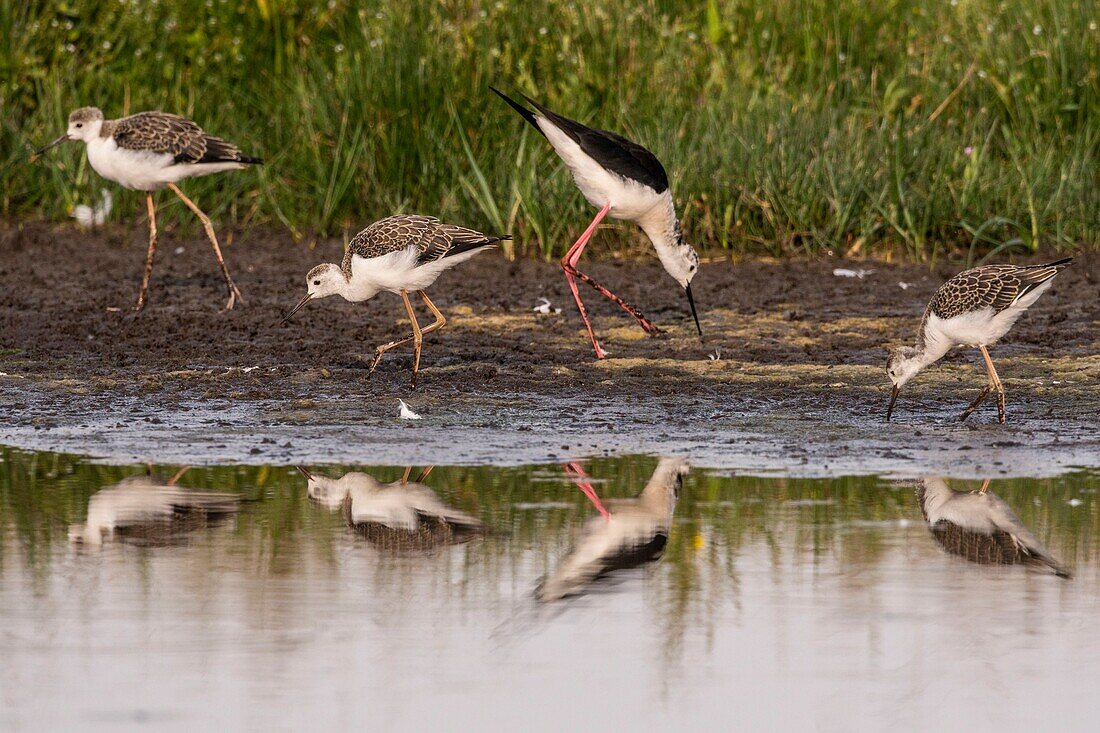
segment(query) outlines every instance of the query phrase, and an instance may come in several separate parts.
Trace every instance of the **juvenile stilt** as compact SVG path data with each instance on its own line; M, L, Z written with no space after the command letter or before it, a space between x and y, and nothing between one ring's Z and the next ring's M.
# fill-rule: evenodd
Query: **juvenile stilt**
M960 345L977 345L985 363L989 381L959 418L964 422L994 391L997 396L998 418L1001 424L1006 423L1006 400L1005 389L987 349L1006 334L1018 319L1052 284L1055 277L1073 262L1072 257L1040 265L986 265L961 272L943 284L928 303L920 327L917 345L891 348L886 370L893 385L886 417L889 421L900 389L919 372L940 359L954 347Z
M486 235L471 229L444 223L434 217L409 214L388 217L371 224L350 241L341 264L327 263L316 266L306 275L307 293L283 318L284 324L312 300L338 294L350 302L364 302L384 290L400 296L411 323L413 335L378 346L367 373L373 373L386 351L412 340L415 344L412 383L416 384L424 336L440 329L446 324L446 319L425 292L443 272L510 237L506 235ZM409 298L410 291L416 291L436 320L426 327L421 328Z
M80 140L86 144L89 165L100 175L133 190L145 191L150 223L150 241L136 310L140 312L145 306L157 240L153 192L167 186L199 217L210 240L230 294L225 308L230 309L241 295L228 273L210 219L175 185L182 180L262 164L262 159L245 155L232 143L207 133L191 119L158 111L148 111L109 121L99 108L85 107L71 112L66 132L37 153L71 140Z

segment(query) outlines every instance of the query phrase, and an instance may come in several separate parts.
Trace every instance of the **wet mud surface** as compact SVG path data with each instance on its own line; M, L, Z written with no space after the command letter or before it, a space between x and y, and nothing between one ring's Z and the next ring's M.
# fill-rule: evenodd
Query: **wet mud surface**
M684 452L700 465L789 474L912 473L950 468L953 475L1051 475L1072 466L1100 466L1100 312L1100 257L1084 254L991 353L1008 390L1009 423L1000 427L991 401L964 425L956 419L986 381L978 353L959 349L915 379L901 395L893 423L883 422L887 396L884 344L912 342L927 298L960 264L928 266L861 261L705 261L693 285L706 339L700 344L681 291L654 260L583 262L581 268L638 307L666 333L648 339L629 317L582 283L581 290L609 359L596 362L557 264L506 260L489 252L444 275L429 291L449 325L426 337L419 386L410 389L411 348L392 351L372 376L367 371L375 345L409 334L401 300L385 293L362 305L331 298L311 304L284 326L279 318L304 292L304 273L315 263L340 260L342 245L334 238L309 247L280 232L234 232L225 257L246 301L231 312L222 311L225 291L208 245L198 232L163 231L146 311L133 313L146 246L143 224L91 233L37 224L0 226L0 442L32 448L73 451L113 459L203 463L230 460L377 463L419 462L512 464L620 452ZM397 420L399 397L424 417L418 421ZM833 269L872 270L862 278L834 276ZM561 313L534 313L543 296Z

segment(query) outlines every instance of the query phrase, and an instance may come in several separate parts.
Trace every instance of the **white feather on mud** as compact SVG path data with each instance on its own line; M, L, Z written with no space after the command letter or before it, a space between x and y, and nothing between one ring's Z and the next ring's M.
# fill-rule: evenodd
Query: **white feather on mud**
M399 404L400 408L399 415L399 419L408 420L418 420L422 419L422 416L412 410L404 401L399 399Z

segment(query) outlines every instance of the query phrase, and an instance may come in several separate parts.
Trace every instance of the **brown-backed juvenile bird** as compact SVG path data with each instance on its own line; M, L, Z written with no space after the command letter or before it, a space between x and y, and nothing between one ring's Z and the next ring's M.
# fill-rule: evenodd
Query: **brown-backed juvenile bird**
M444 223L434 217L408 214L388 217L371 224L350 241L341 264L319 264L306 275L307 293L284 318L284 323L312 300L338 294L350 302L364 302L384 290L401 296L412 325L412 336L378 346L369 371L374 371L385 352L409 341L415 342L412 382L415 386L420 360L423 335L441 329L447 320L424 292L443 272L510 237L506 235L486 235L471 229ZM431 325L421 328L409 299L410 290L417 293L436 319Z
M991 361L987 347L997 342L1052 283L1055 276L1074 261L1071 257L1047 264L1028 266L988 265L967 270L953 277L941 286L927 306L920 328L916 345L898 347L890 351L887 366L888 375L893 385L887 416L888 421L901 388L920 371L940 359L955 345L976 346L983 354L990 382L963 413L960 419L965 420L992 391L997 393L999 421L1004 424L1006 416L1004 387Z
M241 295L228 272L210 218L175 185L182 179L242 168L264 162L259 158L243 155L235 145L205 132L194 122L184 117L157 111L144 112L109 121L97 107L84 107L70 113L67 132L37 152L36 156L70 139L86 142L89 163L98 174L129 189L145 191L149 220L149 243L144 273L136 307L139 311L144 307L157 243L156 211L152 192L167 187L200 219L214 252L228 290L227 311Z

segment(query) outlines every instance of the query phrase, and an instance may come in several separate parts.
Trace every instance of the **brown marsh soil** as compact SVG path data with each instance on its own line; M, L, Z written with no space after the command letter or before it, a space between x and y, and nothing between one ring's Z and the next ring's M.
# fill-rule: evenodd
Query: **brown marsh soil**
M706 465L807 473L871 470L909 472L956 466L955 473L1042 471L1097 463L1100 364L1099 257L1088 253L1077 260L992 353L1009 391L1009 425L997 426L992 402L963 426L955 419L985 381L979 355L960 349L916 379L900 399L894 423L882 422L887 394L883 345L911 341L928 297L960 264L917 265L829 259L737 262L715 257L705 262L693 285L706 339L699 342L682 293L654 260L583 262L582 268L640 309L666 332L650 339L624 314L582 283L581 291L610 359L595 361L560 269L555 263L509 262L491 251L444 275L429 292L450 321L445 329L426 338L419 387L408 387L411 349L396 349L370 377L366 369L375 345L409 333L401 300L386 293L358 306L334 297L310 304L285 326L279 318L305 292L304 273L320 261L340 261L342 243L328 239L311 248L275 231L245 231L226 236L225 257L246 302L223 312L224 290L208 245L198 234L163 230L146 311L133 313L145 250L144 227L91 232L42 224L0 226L0 442L128 458L342 460L373 462L523 461L611 451L687 451ZM396 421L398 397L426 418L416 423ZM870 270L863 278L835 276L835 269ZM534 313L543 296L561 313Z

